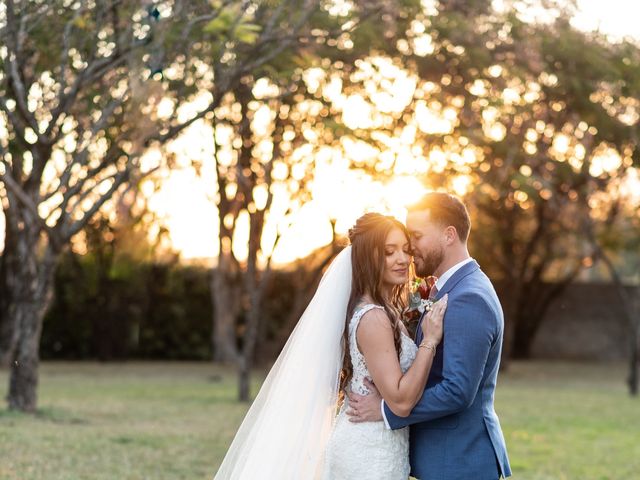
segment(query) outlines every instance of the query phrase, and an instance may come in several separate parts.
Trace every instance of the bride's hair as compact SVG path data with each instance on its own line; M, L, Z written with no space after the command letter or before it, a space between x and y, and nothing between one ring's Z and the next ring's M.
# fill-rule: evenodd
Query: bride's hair
M348 305L343 336L344 358L340 381L340 387L341 399L353 375L353 370L350 352L349 329L349 324L356 307L365 295L369 295L376 304L383 306L390 320L394 335L394 340L396 351L400 356L401 315L406 305L408 284L393 286L391 297L387 299L383 296L382 283L385 265L385 244L387 236L395 228L399 228L409 240L409 236L405 226L393 217L374 213L367 213L359 218L349 232L349 237L352 248L351 252L352 272L352 285Z

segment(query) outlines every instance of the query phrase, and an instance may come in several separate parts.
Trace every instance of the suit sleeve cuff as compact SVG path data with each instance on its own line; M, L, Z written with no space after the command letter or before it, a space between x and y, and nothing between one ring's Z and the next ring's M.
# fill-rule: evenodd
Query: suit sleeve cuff
M384 400L381 400L381 408L382 416L385 426L387 430L391 430L391 428L388 422L385 411L384 404Z

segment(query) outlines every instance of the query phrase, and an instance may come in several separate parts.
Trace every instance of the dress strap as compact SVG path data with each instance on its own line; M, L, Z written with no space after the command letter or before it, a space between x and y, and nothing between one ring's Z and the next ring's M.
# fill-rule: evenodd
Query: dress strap
M354 314L350 322L350 330L352 335L354 335L358 325L361 319L366 313L375 308L385 309L384 307L376 304L365 304L354 312Z
M381 306L376 304L365 304L356 310L353 315L349 325L350 353L351 351L352 360L361 359L358 361L364 362L364 357L357 344L356 335L359 324L361 319L367 312L376 308L385 309ZM367 368L363 366L363 368Z
M357 318L360 319L364 314L373 309L376 308L384 309L384 307L380 305L374 304L366 304L356 310L353 316L353 319Z

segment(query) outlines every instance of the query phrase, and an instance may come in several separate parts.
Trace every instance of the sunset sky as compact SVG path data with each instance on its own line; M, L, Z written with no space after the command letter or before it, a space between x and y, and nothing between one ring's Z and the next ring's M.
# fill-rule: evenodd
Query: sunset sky
M419 198L428 188L412 176L410 170L385 184L374 181L362 174L349 169L347 163L318 159L313 191L313 200L304 206L292 219L291 227L283 228L283 238L273 257L276 263L284 263L306 254L312 249L328 243L331 238L329 218L336 218L338 233L344 233L362 213L373 210L394 215L403 221L405 213L404 206ZM169 230L173 246L187 259L211 259L217 255L217 212L213 199L216 184L212 158L210 128L201 123L196 123L169 147L176 155L181 168L166 174L159 192L153 194L150 203L151 208L162 217ZM578 28L599 29L617 38L627 35L640 37L637 21L640 16L640 2L624 0L579 0L580 13L573 21ZM263 244L267 250L276 234L276 222L268 222ZM239 258L244 256L245 233L240 229L234 247ZM277 194L272 209L272 217L280 217L287 207ZM352 118L344 121L357 122L367 114L356 105L350 105L348 111L352 112ZM190 159L201 159L203 167L200 178L189 165ZM467 179L459 177L454 184L455 193L464 193ZM396 95L403 95L402 82L398 82ZM4 219L0 214L0 232L4 232ZM504 0L494 0L494 5L499 9ZM424 171L424 166L416 165L416 169ZM149 159L159 153L151 151Z
M333 215L337 220L337 231L343 234L363 212L372 210L393 214L402 220L406 214L403 206L416 200L427 188L410 175L397 175L391 182L384 185L345 168L319 169L313 193L314 200L308 204L296 215L290 228L286 230L274 255L274 262L284 263L306 254L312 249L328 243L331 238L329 219ZM153 207L166 218L174 247L181 251L183 258L209 258L217 256L217 227L215 206L209 197L215 184L215 174L209 161L204 163L202 178L198 178L192 169L186 168L172 173L152 203ZM623 0L582 0L578 3L582 13L575 18L575 26L586 29L599 29L617 38L627 35L640 37L636 19L640 17L640 3ZM193 154L193 143L190 132L188 141L182 140L177 142L175 150ZM275 226L272 221L268 226L264 242L267 246L275 235ZM239 257L244 257L243 247L245 243L241 233L234 245ZM466 187L464 177L455 185L459 193L463 193ZM210 133L198 128L204 145L208 143L207 138ZM275 217L285 207L276 203L272 210ZM350 110L358 114L355 104ZM496 0L497 7L501 4L501 0Z

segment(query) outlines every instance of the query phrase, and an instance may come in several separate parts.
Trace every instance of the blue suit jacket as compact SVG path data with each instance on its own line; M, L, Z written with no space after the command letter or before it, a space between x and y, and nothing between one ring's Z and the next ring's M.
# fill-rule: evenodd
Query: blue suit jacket
M511 475L505 443L498 418L494 409L494 395L501 354L504 321L501 306L491 282L475 261L471 261L455 272L438 293L437 298L449 293L448 305L444 320L444 337L436 352L426 387L423 395L408 417L398 417L384 404L385 415L392 430L410 425L410 456L412 475L421 480L494 480ZM422 340L422 332L418 327L417 344Z

